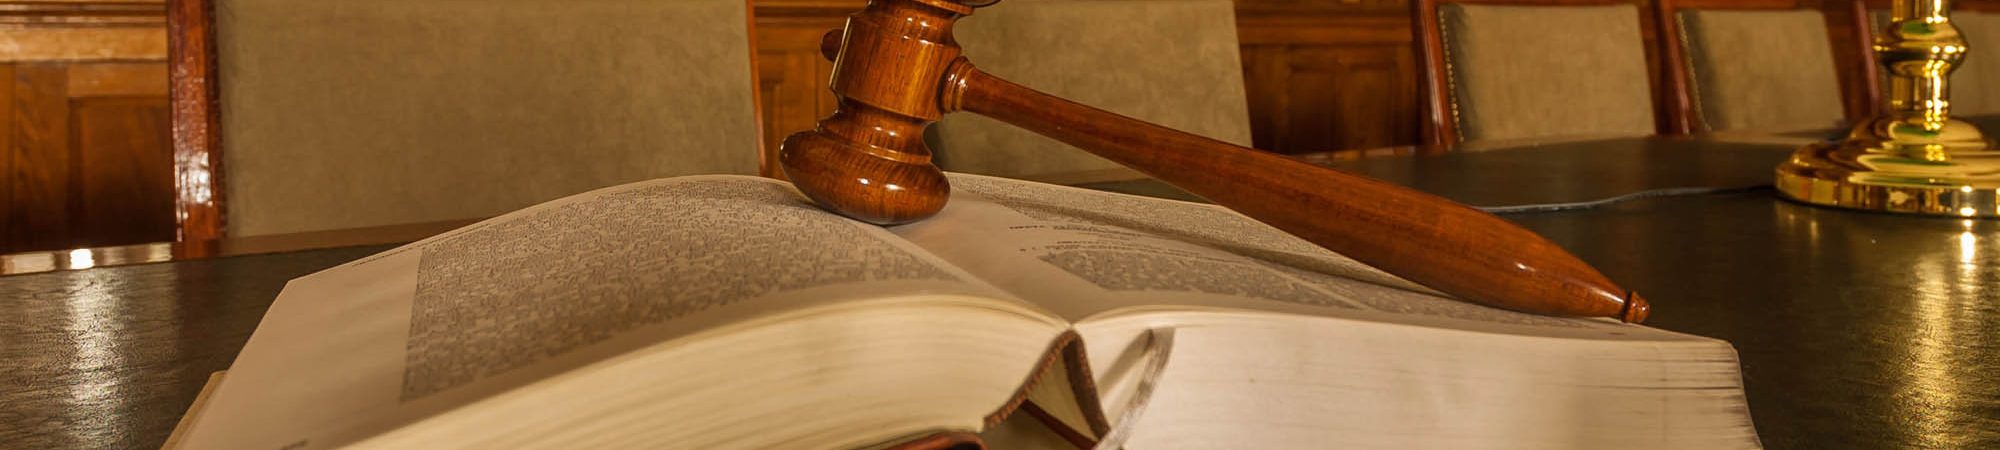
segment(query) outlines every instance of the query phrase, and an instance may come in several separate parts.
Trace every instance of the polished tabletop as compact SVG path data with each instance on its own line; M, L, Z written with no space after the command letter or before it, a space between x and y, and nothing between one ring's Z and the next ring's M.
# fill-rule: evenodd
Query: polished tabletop
M1327 163L1481 206L1580 202L1648 191L1676 192L1581 209L1503 214L1553 240L1654 302L1651 326L1729 340L1740 353L1751 412L1764 443L1771 448L2000 448L2000 222L1905 216L1818 208L1782 201L1768 187L1771 167L1793 146L1725 142L1712 139L1620 139L1331 162ZM225 369L286 280L388 248L372 246L113 267L0 277L0 442L0 448L154 448L162 442L211 371ZM1143 182L1103 184L1099 188L1176 196L1170 188Z

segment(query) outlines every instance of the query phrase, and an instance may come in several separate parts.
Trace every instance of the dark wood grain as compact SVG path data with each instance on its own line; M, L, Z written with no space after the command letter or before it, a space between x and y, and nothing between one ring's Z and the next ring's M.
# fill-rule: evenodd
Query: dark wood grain
M2000 319L2000 226L2000 222L1902 216L1821 208L1781 201L1771 190L1727 195L1645 199L1605 209L1510 217L1558 242L1632 287L1676 306L1656 314L1654 326L1729 340L1737 347L1744 371L1748 402L1764 445L1776 449L1875 448L2000 448Z
M382 246L347 249L97 269L0 278L0 338L0 401L0 447L30 449L157 449L210 373L227 368L286 280L383 250Z
M166 130L151 126L151 108L126 108L136 102L164 99L164 3L160 0L98 0L22 1L0 0L0 27L6 51L0 51L0 129L0 214L0 253L158 240L151 219L140 215L158 213L140 208L120 217L107 217L99 207L133 201L131 182L155 183L164 177L150 176L134 179L109 175L132 159L148 165L154 160L143 140L165 138ZM148 136L112 136L120 132L144 133Z
M158 240L156 221L139 214L159 214L154 210L133 207L129 214L109 217L105 207L114 204L158 204L158 200L133 196L166 178L166 171L128 179L128 167L153 163L167 131L154 125L164 121L164 110L127 107L166 97L166 74L161 63L166 55L165 4L160 0L65 0L61 2L0 0L0 26L6 52L0 52L0 159L0 253Z
M159 97L103 97L79 99L72 102L71 128L73 147L74 175L77 180L76 207L72 212L74 236L69 246L105 246L170 241L174 238L173 158L168 136L167 101Z
M1417 48L1421 55L1418 59L1420 83L1423 100L1421 104L1421 143L1428 146L1449 147L1459 142L1457 119L1452 105L1451 76L1447 67L1441 25L1436 0L1414 0L1410 3L1415 24L1413 28Z
M1237 0L1236 20L1253 143L1259 149L1293 154L1338 149L1365 149L1418 143L1418 87L1410 21L1404 0L1335 2L1317 1Z
M1668 114L1667 132L1678 134L1690 134L1696 132L1698 117L1693 98L1691 74L1686 62L1683 28L1679 27L1678 9L1672 0L1655 0L1657 24L1666 38L1662 39L1660 45L1665 75L1662 85L1670 94L1664 107Z
M160 7L161 0L5 0L0 2L0 24L16 26L67 27L125 27L140 26L157 27L163 23L163 11Z
M754 26L753 31L763 135L760 174L781 179L785 176L777 163L778 151L784 139L791 133L812 128L816 121L831 114L836 106L836 100L828 88L832 65L830 60L820 56L820 39L827 30L840 28L848 15L865 6L865 0L753 0Z
M1882 86L1885 81L1873 50L1873 42L1876 31L1869 15L1868 2L1860 0L1847 0L1848 13L1849 45L1862 49L1861 58L1856 64L1860 71L1855 78L1859 86L1849 86L1852 91L1848 97L1862 104L1854 107L1864 117L1876 115L1884 110Z
M47 251L0 254L0 275L10 275L90 269L100 267L207 259L211 258L412 242L473 223L475 219L448 221L244 237L235 237L199 242L175 242L170 240L141 244L78 248Z
M0 127L0 204L13 205L13 179L16 173L14 151L14 133L10 125ZM6 88L0 88L0 124L10 124L15 123L14 86L14 64L0 64L0 85ZM0 207L0 253L12 247L13 219L12 206Z
M153 242L172 239L172 196L161 197L171 189L171 157L166 152L165 65L155 62L56 61L4 64L5 83L0 85L0 118L5 129L0 144L0 215L0 253Z
M177 241L196 243L220 239L224 232L224 193L220 130L219 84L215 56L215 37L212 5L209 0L170 0L167 12L167 29L169 36L169 74L176 203Z
M1790 156L1796 147L1787 145L1722 142L1672 137L1654 137L1542 144L1529 149L1500 149L1483 151L1434 153L1401 157L1382 157L1326 162L1329 166L1410 187L1470 205L1490 207L1587 202L1650 191L1683 188L1738 189L1772 185L1771 169Z
M66 93L67 74L63 65L50 63L16 65L12 81L13 119L9 125L13 171L5 181L11 185L11 195L5 209L11 226L6 240L9 248L46 249L66 247L71 241L71 214L77 180L73 175L75 162L69 135L70 106Z

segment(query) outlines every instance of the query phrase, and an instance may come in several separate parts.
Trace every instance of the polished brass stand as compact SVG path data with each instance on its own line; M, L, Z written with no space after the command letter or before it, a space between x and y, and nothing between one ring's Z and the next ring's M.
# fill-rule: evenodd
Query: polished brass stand
M1776 185L1786 197L1807 203L1865 210L1970 217L2000 217L2000 150L1972 124L1949 117L1948 74L1967 56L1967 44L1949 19L1950 0L1894 0L1891 26L1879 33L1873 48L1890 77L1888 105L1884 113L1857 124L1845 140L1808 145L1778 167Z

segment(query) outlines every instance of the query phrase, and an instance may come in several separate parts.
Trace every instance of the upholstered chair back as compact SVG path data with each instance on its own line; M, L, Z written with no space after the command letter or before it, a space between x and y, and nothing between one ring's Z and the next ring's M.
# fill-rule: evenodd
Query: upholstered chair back
M1251 133L1232 2L1228 0L1007 0L982 9L958 23L954 31L968 58L984 71L1021 84L1091 106L1235 144L1249 146ZM1134 178L1134 172L1059 142L985 117L952 113L933 127L933 146L941 166L947 170L1066 183L1075 183Z
M1971 51L1953 74L1950 81L1952 115L1991 115L2000 114L2000 12L1980 11L1961 11L1952 13L1952 21L1966 39ZM2000 133L1999 129L1990 133Z
M241 236L481 218L600 187L653 178L696 173L756 173L758 139L746 1L740 0L511 0L476 2L441 0L213 0L227 234Z
M1684 51L1683 57L1689 84L1689 94L1699 131L1751 129L1770 131L1781 131L1837 128L1846 119L1837 69L1823 13L1813 10L1686 10L1678 11L1675 21Z
M1448 114L1456 126L1459 141L1508 140L1574 135L1650 135L1657 130L1645 43L1640 32L1643 22L1638 5L1523 6L1448 3L1436 5L1449 87Z

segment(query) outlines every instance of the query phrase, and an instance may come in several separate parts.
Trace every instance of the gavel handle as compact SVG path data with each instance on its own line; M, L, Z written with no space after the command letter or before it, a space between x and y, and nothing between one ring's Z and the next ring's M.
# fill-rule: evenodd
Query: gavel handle
M1650 308L1642 298L1615 285L1591 266L1540 236L1503 219L1450 200L1380 181L1139 121L1037 91L981 72L961 57L947 70L939 102L945 111L962 110L990 117L1058 140L1119 163L1360 262L1466 300L1502 308L1545 315L1614 317L1633 324L1644 320Z

